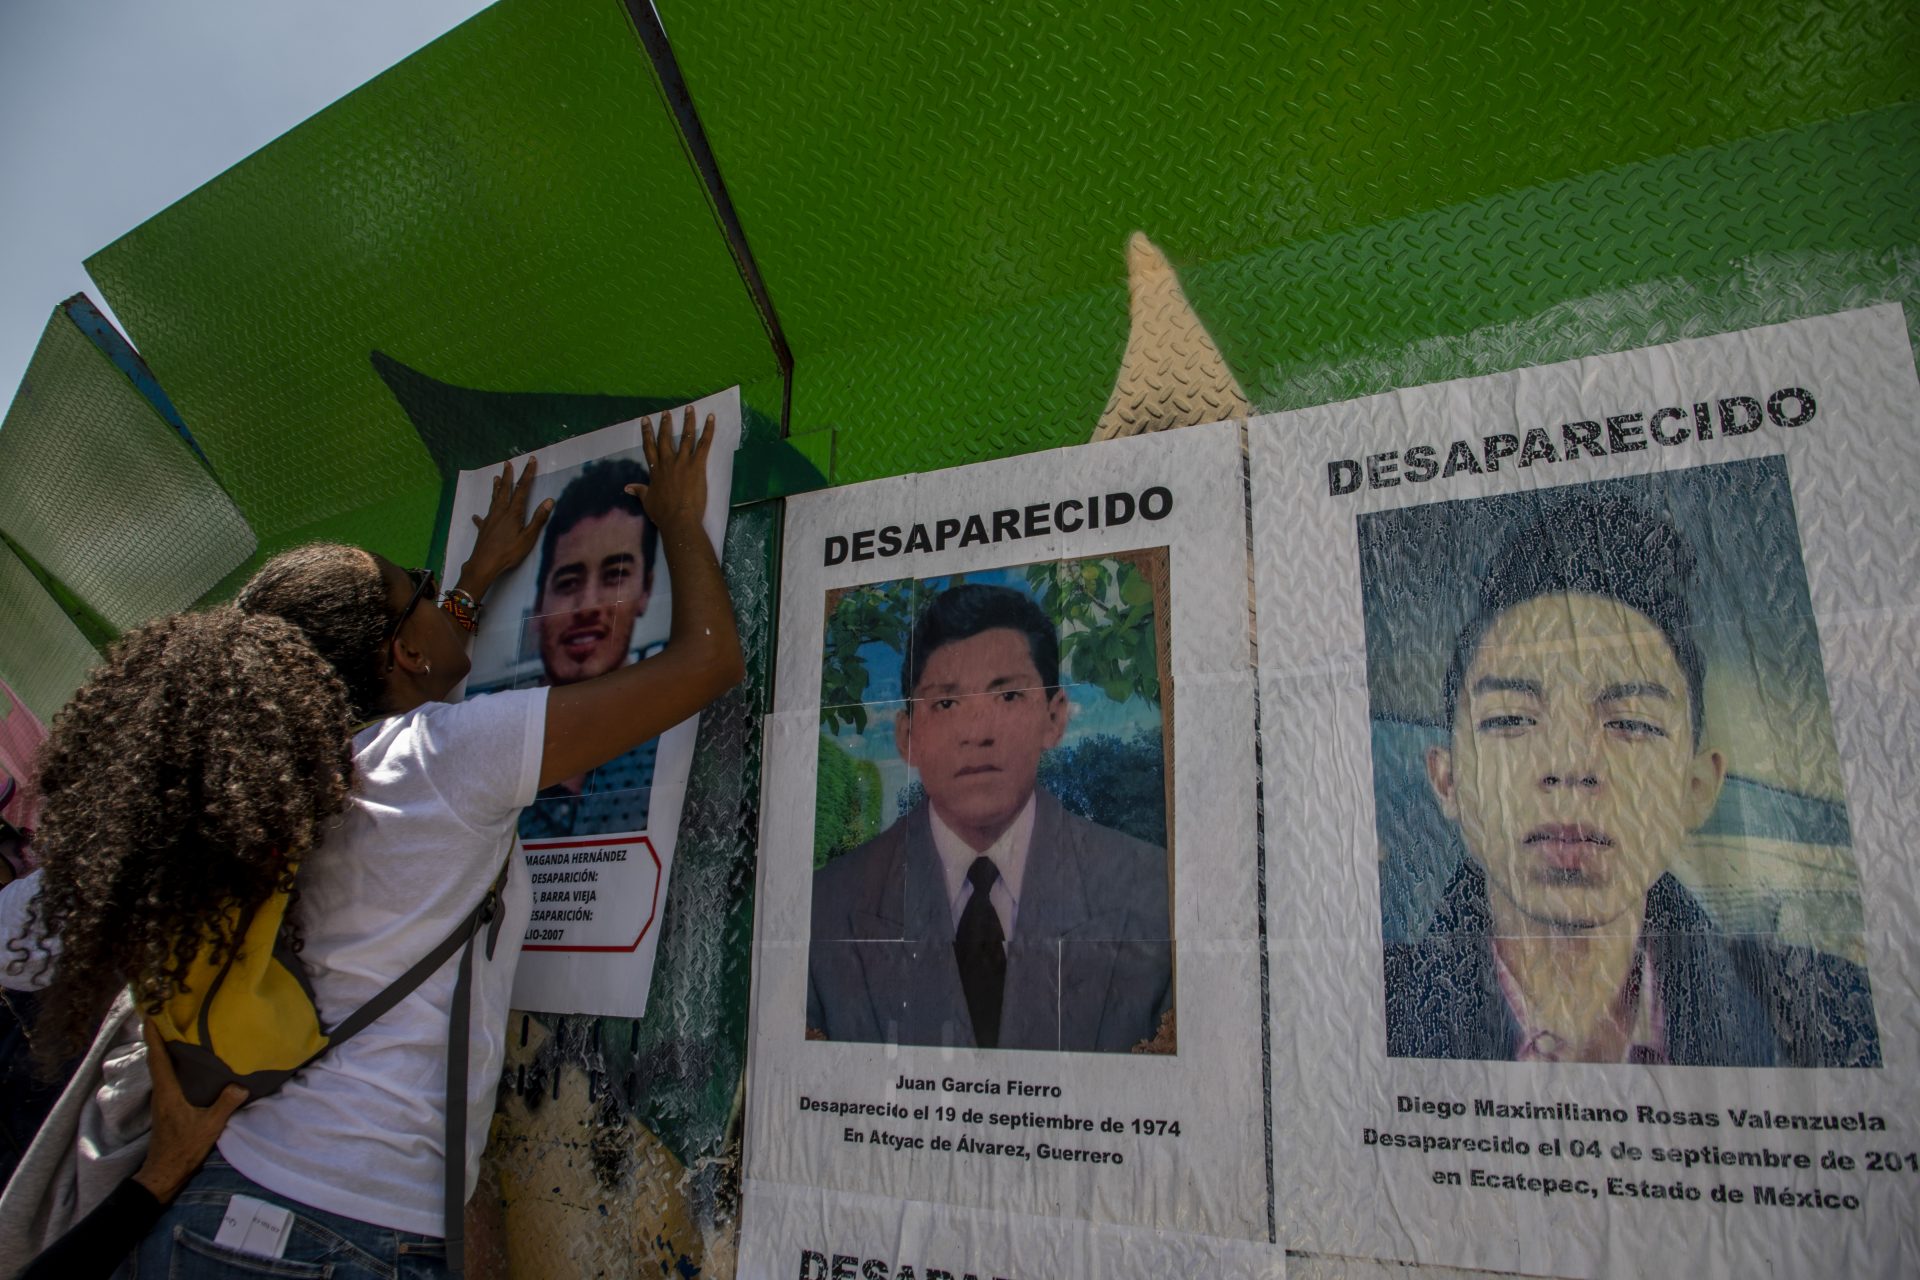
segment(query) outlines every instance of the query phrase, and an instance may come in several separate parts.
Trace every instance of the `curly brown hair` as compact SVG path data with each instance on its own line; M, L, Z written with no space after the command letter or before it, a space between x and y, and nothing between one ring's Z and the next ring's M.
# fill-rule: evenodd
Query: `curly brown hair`
M345 547L305 547L270 560L233 605L163 618L126 635L55 719L40 755L38 789L43 800L34 851L44 870L28 932L59 942L36 1039L36 1056L49 1066L82 1051L115 992L130 982L149 1013L177 992L196 957L210 944L216 964L238 944L236 920L275 892L294 893L295 870L348 800L353 778L352 738L356 724L379 699L379 640L392 616L378 568L368 553ZM276 607L290 601L313 615L311 631Z
M376 560L365 550L339 544L313 543L282 552L265 563L242 589L234 602L243 612L276 616L296 625L344 683L358 718L365 719L377 715L384 692L386 657L382 643L395 616Z

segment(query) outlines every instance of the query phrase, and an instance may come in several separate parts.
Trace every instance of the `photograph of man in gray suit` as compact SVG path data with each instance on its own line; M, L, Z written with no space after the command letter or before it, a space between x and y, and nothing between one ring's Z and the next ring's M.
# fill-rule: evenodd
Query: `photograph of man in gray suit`
M806 1021L809 1037L856 1042L1081 1052L1127 1052L1166 1029L1174 1003L1170 880L1166 850L1067 812L1035 779L1043 753L1060 744L1068 719L1056 628L1029 595L1008 587L968 584L935 595L916 620L901 673L908 702L893 726L897 752L918 774L926 797L886 830L814 872Z

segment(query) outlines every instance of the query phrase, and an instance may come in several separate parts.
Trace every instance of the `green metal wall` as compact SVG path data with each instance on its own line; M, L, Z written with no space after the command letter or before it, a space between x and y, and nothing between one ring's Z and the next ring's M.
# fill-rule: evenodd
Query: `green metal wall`
M1689 6L1658 3L1095 5L702 4L664 0L660 7L797 358L794 423L840 427L835 479L852 481L1084 440L1105 399L1127 335L1122 247L1130 230L1146 230L1180 267L1190 297L1258 409L1275 409L1910 295L1920 212L1910 194L1920 155L1920 17L1898 0Z
M484 390L693 396L778 373L768 346L623 7L608 0L513 0L487 10L91 257L87 266L260 536L264 552L316 537L354 541L410 564L426 557L442 476L369 359L375 349L441 381Z

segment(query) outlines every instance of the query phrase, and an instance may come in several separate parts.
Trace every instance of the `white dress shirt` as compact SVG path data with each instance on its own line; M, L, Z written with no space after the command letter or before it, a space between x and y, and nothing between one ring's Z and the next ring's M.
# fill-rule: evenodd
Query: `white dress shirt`
M929 806L933 842L944 872L954 926L956 931L962 912L975 891L966 874L977 857L986 856L992 860L1000 873L988 896L1001 923L1005 939L1013 938L1023 878L1035 823L1036 803L1031 793L1023 808L1003 834L985 850L976 850L942 821L937 809Z

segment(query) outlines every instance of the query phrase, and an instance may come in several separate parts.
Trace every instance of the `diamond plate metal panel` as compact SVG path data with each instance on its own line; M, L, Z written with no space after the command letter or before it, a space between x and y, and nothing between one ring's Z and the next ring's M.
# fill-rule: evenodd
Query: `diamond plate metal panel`
M255 550L254 534L221 487L179 434L106 354L61 310L54 311L0 429L0 530L46 571L118 630L135 626L154 616L185 608Z
M534 1274L632 1275L635 1257L655 1259L664 1274L728 1275L740 1188L736 1106L745 1060L763 715L771 667L777 509L771 502L733 512L723 558L749 671L747 683L703 712L646 1015L640 1020L515 1014L502 1097L482 1183L497 1187L507 1261ZM534 1262L545 1255L568 1259L560 1273Z
M1888 208L1889 179L1912 172L1912 124L1884 111L1920 94L1920 16L1907 4L1740 4L1708 10L1643 3L1352 6L1253 4L1231 10L1024 4L984 13L917 6L698 6L675 0L662 13L797 357L793 431L836 428L836 481L956 464L1085 439L1112 385L1127 338L1124 245L1137 228L1168 252L1201 319L1257 408L1280 404L1301 367L1356 357L1391 362L1413 345L1552 310L1630 282L1679 277L1710 293L1726 287L1754 255L1846 249L1886 253L1914 244L1904 208Z
M917 4L794 5L765 0L719 5L663 0L659 6L786 329L801 356L1113 281L1115 249L1139 226L1188 264L1902 101L1920 84L1920 30L1912 6L1893 0L1841 3L1744 2L1711 7L1614 0L1462 6L1437 0L1370 6L1267 0L1232 7L1015 3L990 9Z
M1898 106L1499 195L1372 226L1205 262L1177 264L1187 296L1257 410L1266 411L1891 300L1920 316L1914 264L1920 257L1920 209L1910 197L1911 175L1920 171L1920 107ZM833 479L840 483L1071 444L1086 440L1120 368L1128 334L1122 240L1111 245L1114 284L983 315L962 317L865 346L802 354L795 372L795 429L831 424L837 431Z
M27 567L7 548L0 544L0 637L0 676L35 716L48 724L100 658L68 616L43 589Z
M772 354L621 4L578 0L504 0L241 163L90 259L88 267L268 548L311 536L348 538L412 562L426 551L440 484L435 468L369 361L376 348L439 380L473 388L699 393L773 373Z

